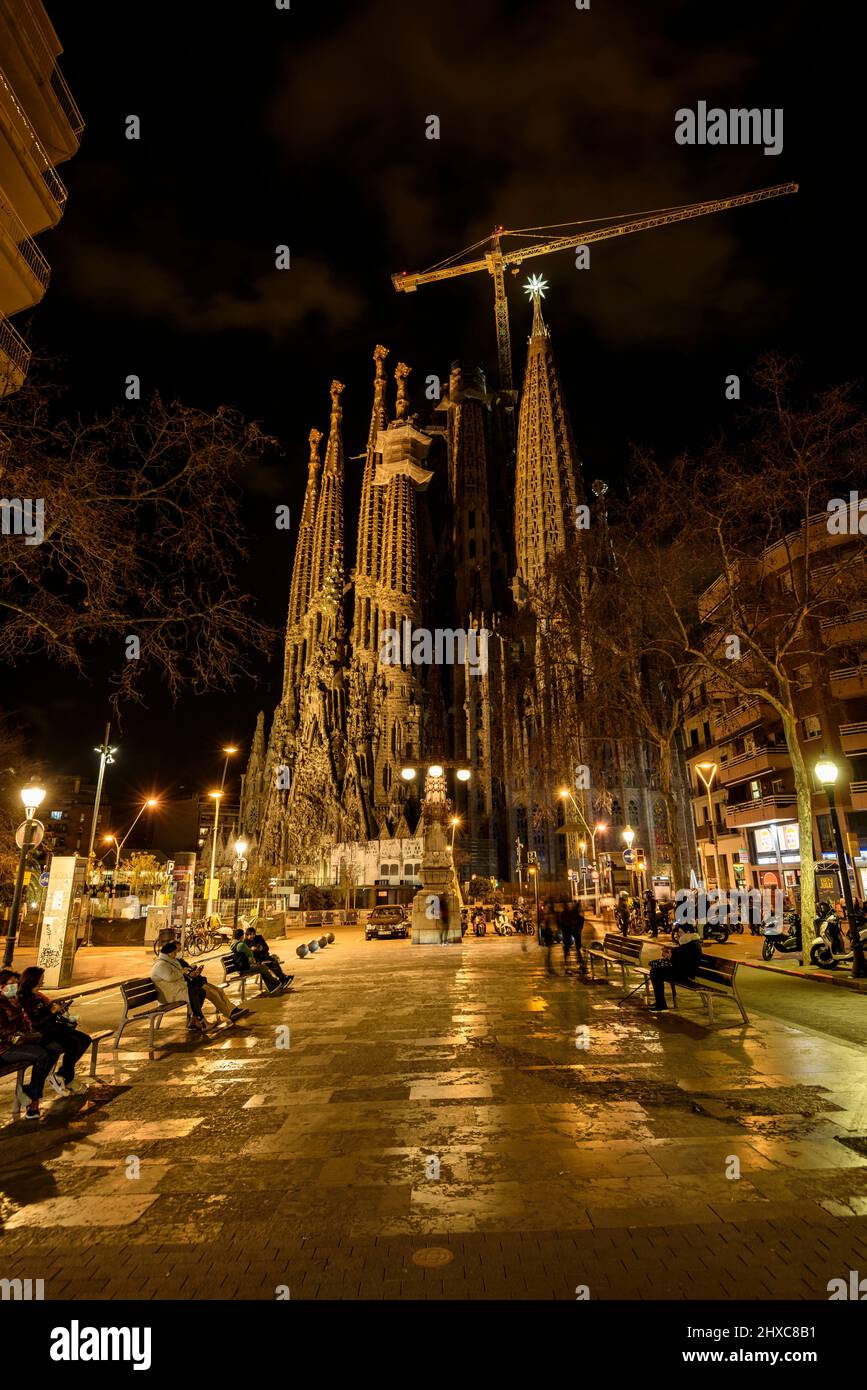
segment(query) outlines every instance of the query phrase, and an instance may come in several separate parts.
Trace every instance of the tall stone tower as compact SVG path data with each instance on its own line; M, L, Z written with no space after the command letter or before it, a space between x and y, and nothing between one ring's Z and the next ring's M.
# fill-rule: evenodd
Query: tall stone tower
M549 564L574 539L577 507L581 496L580 469L548 331L541 310L542 286L532 290L533 316L518 420L514 520L517 573L512 587L517 605L524 610L519 645L523 658L512 693L512 715L505 733L506 799L510 816L510 841L518 836L540 855L547 876L556 878L565 862L565 844L556 834L557 787L564 783L574 790L574 767L581 747L575 693L578 674L574 653L564 648L565 639L552 618Z

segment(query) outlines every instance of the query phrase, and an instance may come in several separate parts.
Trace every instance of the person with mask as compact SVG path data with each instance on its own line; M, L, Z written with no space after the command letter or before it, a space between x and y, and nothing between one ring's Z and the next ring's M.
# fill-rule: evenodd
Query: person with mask
M61 1047L55 1043L41 1044L39 1032L33 1027L18 1000L19 980L15 971L3 967L0 971L0 1064L7 1066L18 1065L31 1068L31 1081L17 1087L17 1099L24 1108L25 1120L38 1120L45 1081L61 1054Z
M290 983L294 977L286 974L278 957L272 953L266 939L252 927L248 927L245 931L244 937L246 943L250 948L258 964L265 967L276 975L284 987Z
M49 1073L47 1080L52 1089L60 1096L87 1090L86 1084L75 1080L74 1075L76 1063L92 1044L94 1039L76 1027L76 1020L67 1017L68 1002L52 1002L40 989L45 971L37 966L30 966L22 972L19 982L18 1001L32 1026L39 1034L39 1042L43 1047L49 1043L58 1044L61 1052L56 1071Z

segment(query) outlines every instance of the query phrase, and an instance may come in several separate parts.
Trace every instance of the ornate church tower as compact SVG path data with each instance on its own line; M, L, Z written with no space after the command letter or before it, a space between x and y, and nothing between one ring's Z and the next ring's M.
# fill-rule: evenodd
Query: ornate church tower
M524 655L524 673L511 692L512 708L506 732L505 758L508 770L506 797L511 819L510 840L514 841L520 828L529 849L536 849L543 861L543 877L558 878L565 855L564 837L557 837L554 813L558 785L575 786L574 766L579 760L580 736L575 695L578 668L553 615L549 578L549 562L574 539L580 490L580 469L547 328L540 309L544 283L531 281L533 312L518 424L514 521L517 571L513 587L517 604L525 607L520 645ZM525 674L529 657L531 675Z
M580 473L573 439L547 329L541 312L542 285L532 291L533 317L519 414L514 515L519 600L544 578L549 557L564 550L575 532Z
M382 546L384 490L374 483L378 464L377 439L387 422L385 361L389 350L378 344L374 351L375 373L372 409L364 461L353 585L354 594L351 661L349 680L347 775L344 791L344 806L348 819L357 823L357 835L369 839L377 828L370 814L373 802L373 779L380 724L377 697L380 616L378 603Z
M373 485L384 494L376 605L380 619L375 699L377 719L373 796L378 817L399 818L407 790L400 776L401 766L421 755L423 681L421 668L405 658L412 630L422 622L422 595L418 548L417 492L426 489L433 475L423 466L431 443L431 436L417 429L408 418L407 380L411 369L402 362L396 367L397 397L394 421L377 435L376 451L379 456ZM383 662L383 631L398 633L401 657L400 664Z

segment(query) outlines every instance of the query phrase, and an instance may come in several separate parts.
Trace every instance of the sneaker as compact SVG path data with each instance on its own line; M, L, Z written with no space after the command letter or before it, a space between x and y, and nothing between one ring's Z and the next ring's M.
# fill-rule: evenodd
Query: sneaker
M50 1072L47 1077L47 1081L57 1096L62 1097L69 1094L66 1084L63 1079L56 1074L56 1072Z
M16 1099L18 1104L21 1109L25 1109L30 1102L31 1098L20 1082L16 1082Z
M658 1012L664 1011L668 1011L668 1006L664 1004L654 1004L647 1005L649 1011Z
M240 1017L247 1016L250 1012L249 1008L237 1006L233 1008L229 1017L230 1021L234 1021Z
M68 1093L79 1094L89 1091L89 1084L76 1078L74 1078L66 1083Z
M27 1106L24 1112L24 1118L27 1120L38 1120L40 1117L40 1107L38 1101L30 1101Z

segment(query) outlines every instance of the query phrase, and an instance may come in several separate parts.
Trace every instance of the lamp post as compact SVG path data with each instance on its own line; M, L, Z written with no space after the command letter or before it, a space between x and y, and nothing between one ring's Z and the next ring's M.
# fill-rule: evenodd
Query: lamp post
M212 843L212 848L205 921L209 922L213 909L213 892L217 838L217 832L219 819L220 803L223 796L229 759L239 750L234 746L224 746L222 750L226 755L219 790L208 795L215 800L215 810Z
M452 816L450 821L451 827L450 848L453 855L454 847L455 831L457 826L460 824L460 817L456 816Z
M709 824L714 854L716 879L718 887L720 878L719 865L719 854L711 790L714 779L718 770L718 766L715 762L707 761L696 765L696 770L706 790ZM705 870L705 889L710 892L709 871L709 853L706 841L704 850Z
M528 851L527 860L527 868L533 884L534 896L537 940L541 945L540 926L540 914L539 881L538 864L536 851Z
M519 837L516 837L515 846L516 844L516 868L518 880L519 897L523 897L523 876L522 853L524 846Z
M420 874L422 886L413 898L412 921L412 944L431 944L442 941L439 919L429 914L431 899L437 898L444 906L448 930L444 933L446 941L460 942L460 921L456 910L458 887L453 855L454 830L461 817L449 816L450 808L446 793L446 768L455 769L458 782L467 783L471 776L471 769L453 760L422 765L425 774L423 796L421 802L424 845ZM419 769L419 765L406 765L401 768L401 776L405 783L415 782ZM451 824L451 849L446 838L446 824ZM453 903L451 912L448 903Z
M586 841L582 840L578 844L579 852L579 870L581 877L581 888L582 896L586 896L586 853L587 845Z
M635 830L628 824L622 833L622 837L631 856L631 852L635 837ZM630 879L633 899L635 896L635 874L633 866L630 863Z
M157 798L148 798L143 804L123 837L119 842L113 834L105 835L104 843L114 842L116 855L115 870L112 882L112 888L110 902L114 903L116 884L119 872L119 865L121 852L126 842L144 811L158 805Z
M243 839L238 839L234 846L236 857L235 869L236 877L233 922L233 927L237 929L239 914L239 903L242 865L244 856L248 847L247 841Z
M37 786L29 786L20 793L26 817L23 830L19 861L13 895L8 932L6 939L3 963L4 967L10 967L13 959L17 932L17 925L23 891L27 855L34 842L34 833L39 823L34 818L34 814L44 799L45 790Z
M93 750L100 755L100 764L91 825L86 869L87 889L87 927L83 944L89 946L92 939L92 900L90 892L90 877L93 864L94 847L105 771L106 766L113 763L117 747L109 745L110 729L110 722L106 722L103 744Z
M835 784L840 771L832 758L822 757L816 765L815 772L817 780L827 796L833 833L840 871L853 952L852 977L859 978L867 977L867 965L860 937L859 923L856 919L847 862L835 798Z

